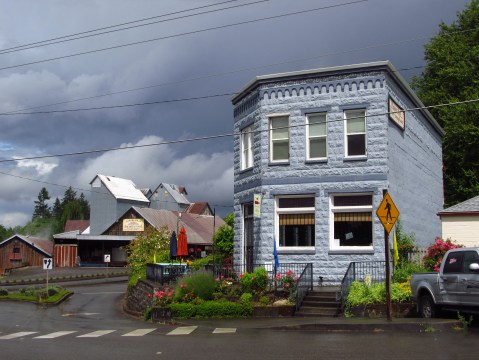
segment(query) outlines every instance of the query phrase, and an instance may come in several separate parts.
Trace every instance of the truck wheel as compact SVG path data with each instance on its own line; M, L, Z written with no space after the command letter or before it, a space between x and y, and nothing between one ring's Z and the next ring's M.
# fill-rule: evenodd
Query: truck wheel
M419 313L422 318L432 318L436 316L437 312L437 311L436 307L432 298L429 294L425 294L420 297L419 308Z

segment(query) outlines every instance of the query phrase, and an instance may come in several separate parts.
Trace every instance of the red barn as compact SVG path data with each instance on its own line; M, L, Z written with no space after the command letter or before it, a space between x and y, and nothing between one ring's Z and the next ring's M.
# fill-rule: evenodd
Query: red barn
M18 268L28 266L43 266L43 258L52 257L53 251L53 242L47 239L21 235L16 234L0 243L0 272L3 273L7 269Z

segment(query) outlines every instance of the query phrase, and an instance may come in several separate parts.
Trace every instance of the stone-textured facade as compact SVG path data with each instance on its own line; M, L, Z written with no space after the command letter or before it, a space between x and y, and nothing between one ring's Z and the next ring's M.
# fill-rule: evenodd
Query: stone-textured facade
M257 263L272 262L275 237L278 233L277 198L281 196L314 196L314 246L303 248L280 246L277 238L279 261L283 263L313 262L315 280L322 275L325 284L339 284L351 261L384 260L384 230L375 213L387 190L401 213L400 219L405 232L415 234L418 245L425 247L441 232L440 223L436 215L442 208L442 130L427 110L405 111L405 125L404 130L390 119L389 108L390 98L403 110L421 108L422 104L403 79L389 62L374 63L257 77L233 98L235 135L251 125L254 131L252 146L253 166L242 170L242 135L235 136L234 148L235 262L246 263L244 205L252 203L255 194L261 194L261 217L253 219L252 262ZM343 249L333 246L332 199L335 194L369 194L372 198L372 246ZM359 108L365 110L366 144L367 154L363 157L346 157L345 152L345 111ZM327 115L327 159L313 161L307 159L307 136L305 122L306 114L323 113ZM270 119L275 116L287 116L289 120L289 158L287 162L275 163L270 160Z

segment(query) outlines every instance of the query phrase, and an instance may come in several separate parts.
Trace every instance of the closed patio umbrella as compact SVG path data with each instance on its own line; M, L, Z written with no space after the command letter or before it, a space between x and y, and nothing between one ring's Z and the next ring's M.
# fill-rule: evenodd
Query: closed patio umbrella
M187 242L187 236L185 228L182 226L179 233L177 241L177 249L176 256L183 257L187 257L188 255Z
M170 238L170 258L176 258L177 254L177 240L176 233L177 232L173 231Z

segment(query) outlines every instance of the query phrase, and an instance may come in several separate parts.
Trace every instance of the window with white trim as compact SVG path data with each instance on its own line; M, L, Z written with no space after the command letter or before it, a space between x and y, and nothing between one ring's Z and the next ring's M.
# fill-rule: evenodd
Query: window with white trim
M295 249L314 248L315 244L315 196L285 196L277 197L275 211L276 236L279 245L278 249Z
M253 167L253 127L252 125L245 128L241 131L241 170L244 170Z
M364 156L367 154L366 143L366 113L365 109L356 109L354 110L350 110L344 111L345 133L345 153L346 157Z
M331 243L331 249L372 249L373 243L373 208L372 204L373 196L369 193L362 193L360 194L341 194L331 195L330 199L331 219L331 233L333 236Z
M327 132L326 117L326 113L321 113L319 114L308 114L306 117L306 129L307 143L306 141L307 149L307 160L319 160L327 158Z
M289 116L278 116L276 117L270 117L270 162L282 162L289 161Z

